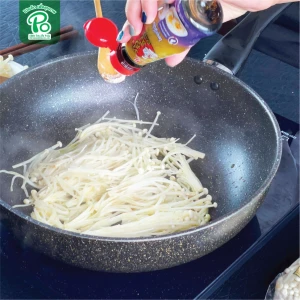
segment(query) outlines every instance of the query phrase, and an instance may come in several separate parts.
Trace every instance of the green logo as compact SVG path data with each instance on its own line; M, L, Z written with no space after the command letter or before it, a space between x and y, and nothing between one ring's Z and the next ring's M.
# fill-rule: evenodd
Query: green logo
M32 41L37 41L41 43L54 43L58 41L58 39L53 38L58 35L60 28L60 4L59 0L44 0L42 4L41 1L33 0L19 0L19 32L20 38L23 43L32 43Z

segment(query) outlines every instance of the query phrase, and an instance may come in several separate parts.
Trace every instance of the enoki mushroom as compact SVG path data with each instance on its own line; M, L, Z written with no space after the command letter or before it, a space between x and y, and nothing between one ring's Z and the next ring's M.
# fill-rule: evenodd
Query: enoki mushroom
M4 59L0 54L0 76L8 78L11 78L14 74L15 76L16 72L15 69L14 71L10 63L11 62L13 61L13 57L10 53L6 59ZM28 68L27 66L23 66L22 69L24 69Z
M206 224L210 219L209 209L217 206L192 170L189 164L192 160L203 159L205 155L188 147L187 143L182 145L176 138L157 138L151 134L153 128L156 127L160 112L158 112L154 122L145 122L138 120L124 120L107 117L109 111L95 123L78 128L76 137L63 149L60 142L23 163L17 164L13 168L23 167L23 173L1 170L0 172L13 175L11 190L16 177L20 177L23 181L22 187L27 197L22 204L14 207L33 206L32 218L52 226L70 231L92 235L112 237L131 237L154 236L169 234L186 230ZM32 189L29 193L28 185Z

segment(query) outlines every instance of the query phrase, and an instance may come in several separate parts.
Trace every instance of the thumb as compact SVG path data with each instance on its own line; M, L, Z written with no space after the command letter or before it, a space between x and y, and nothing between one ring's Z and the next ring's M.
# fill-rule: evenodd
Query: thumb
M173 67L177 65L183 61L183 60L186 56L190 50L190 48L188 49L183 52L179 54L174 55L166 58L165 60L166 64L170 67Z

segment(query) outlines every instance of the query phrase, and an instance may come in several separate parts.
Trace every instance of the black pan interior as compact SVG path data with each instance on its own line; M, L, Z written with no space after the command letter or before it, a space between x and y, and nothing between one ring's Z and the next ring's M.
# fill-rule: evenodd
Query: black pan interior
M280 157L280 143L278 126L270 110L256 94L237 79L199 61L187 59L176 68L169 68L163 62L155 63L129 78L123 83L114 85L105 83L99 76L96 66L97 54L93 52L58 59L24 72L7 81L0 89L1 103L0 107L1 131L0 169L11 169L12 165L22 161L60 140L65 144L75 136L75 128L95 121L109 109L112 116L123 118L135 118L135 112L131 102L139 92L138 103L141 119L147 121L154 120L157 110L162 112L159 122L160 126L153 131L156 136L180 138L181 142L187 142L196 132L197 136L190 145L193 148L205 152L205 160L193 162L192 167L219 206L212 213L213 220L232 212L249 202L252 197L262 192L264 183L270 179L277 167ZM19 189L20 181L16 181L15 190L12 194L9 190L11 176L0 174L0 198L11 205L22 202L24 195ZM194 80L195 76L201 77L201 84L196 84ZM31 209L17 209L29 215Z

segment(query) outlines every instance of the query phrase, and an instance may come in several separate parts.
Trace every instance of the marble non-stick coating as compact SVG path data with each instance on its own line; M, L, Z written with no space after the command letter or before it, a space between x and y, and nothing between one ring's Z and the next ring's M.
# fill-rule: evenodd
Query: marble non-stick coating
M211 210L212 220L207 226L167 236L147 238L107 238L82 235L54 228L36 221L29 216L32 208L22 208L12 209L12 204L21 203L25 196L20 190L18 180L14 192L10 192L10 175L0 174L0 204L2 220L8 222L23 245L32 247L56 259L78 266L90 269L117 272L135 272L155 270L175 266L198 258L216 249L237 234L251 219L260 205L267 190L277 170L281 156L281 141L279 127L272 113L264 101L240 80L217 69L198 61L187 59L176 68L169 68L163 62L155 63L146 67L123 83L114 85L105 83L100 77L96 68L97 54L93 52L63 57L24 71L0 86L1 135L0 168L10 170L12 165L29 158L36 153L60 141L65 145L74 137L76 127L95 121L109 109L113 117L135 118L135 111L131 102L139 92L138 104L141 119L145 121L154 120L157 111L161 111L160 125L153 133L158 136L180 138L181 143L188 141L194 133L198 135L189 146L206 153L205 159L192 162L192 168L218 204L217 208Z

